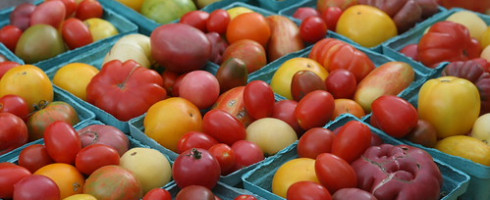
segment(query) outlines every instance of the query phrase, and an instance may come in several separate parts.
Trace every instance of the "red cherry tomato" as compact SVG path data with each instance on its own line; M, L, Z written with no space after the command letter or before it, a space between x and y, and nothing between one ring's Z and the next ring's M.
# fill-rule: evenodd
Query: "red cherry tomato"
M231 20L231 18L229 14L226 10L222 9L218 9L216 10L215 10L210 14L206 24L207 30L209 32L216 32L220 34L220 35L224 35L226 32L228 25Z
M6 72L10 69L15 67L20 66L20 64L16 62L10 61L6 61L4 62L0 62L0 80Z
M38 199L49 200L60 200L60 190L56 183L51 179L46 176L42 175L31 175L17 182L14 186L14 190L13 199L18 200L34 200Z
M298 138L302 135L303 131L300 126L299 127L298 121L294 113L297 106L297 102L293 100L284 100L276 102L275 103L274 105L272 117L275 118L285 121L287 123L294 129L298 136Z
M91 18L102 18L103 14L103 8L101 4L96 0L83 0L78 6L76 12L76 18L77 18L83 21L84 20Z
M357 82L354 74L351 72L347 70L343 69L334 69L325 80L325 84L328 91L332 94L335 99L338 99L342 98L351 99L354 95L357 88Z
M176 159L172 168L172 172L173 177L179 188L184 188L191 185L199 185L211 189L216 185L220 177L221 172L220 165L216 158L210 154L207 150L199 148L194 148L186 151L180 154Z
M225 111L217 109L213 109L205 114L203 118L202 124L202 128L204 133L208 134L220 142L230 145L239 140L242 140L246 138L246 130L244 125L234 116L230 114Z
M144 195L143 200L172 200L172 197L169 191L162 188L155 188L149 191Z
M0 29L0 43L3 43L7 48L13 52L15 52L15 49L18 41L22 34L23 33L21 29L16 26L12 25L7 25Z
M54 162L48 153L45 146L41 144L33 144L22 150L19 156L18 162L19 166L25 167L27 169L32 173L33 173L38 169L44 166L49 164L54 163Z
M82 21L76 18L71 18L64 21L62 27L62 36L65 42L71 50L72 49L73 49L87 45L93 42L93 38L89 29Z
M255 196L251 195L247 195L243 194L245 195L240 195L235 198L234 200L258 200Z
M400 138L410 133L411 130L417 126L418 118L418 113L415 107L407 101L399 97L390 95L386 95L378 98L372 103L373 116L375 116L377 125L380 129L384 131L388 134L394 137Z
M316 16L310 16L303 20L300 26L300 35L303 40L303 41L307 42L314 43L326 37L327 31L328 31L327 26L323 20L320 17Z
M226 175L232 172L236 163L236 158L235 153L232 149L231 147L226 144L222 143L218 143L209 148L208 150L218 161L220 165L221 171L221 175Z
M329 30L334 31L336 30L336 27L338 20L342 14L342 9L338 7L331 7L333 6L329 7L324 12L320 14L320 16L325 22Z
M297 147L298 155L301 157L305 157L315 159L319 154L324 153L331 153L332 144L335 136L333 132L325 128L315 127L317 128L312 128L305 132L301 137L298 143Z
M287 193L287 199L290 200L330 200L332 199L331 195L327 189L323 186L322 185L315 182L309 181L300 181L293 184L288 188Z
M120 159L119 154L117 150L109 146L102 144L95 144L85 147L80 150L76 156L75 165L78 170L85 175L89 175L96 170L101 167L108 165L119 165Z
M335 137L332 144L332 153L350 163L360 157L362 154L371 144L372 133L369 127L361 122L357 121L348 121L345 125L341 127L339 131Z
M322 90L316 90L309 93L300 100L295 110L295 115L297 119L300 126L305 130L315 127L323 127L331 119L335 107L334 100L333 96L329 92Z
M5 112L11 113L23 119L24 121L27 120L29 113L29 107L27 101L23 98L19 96L15 95L6 95L0 98L0 113Z
M180 20L180 23L187 24L192 26L200 30L205 33L207 32L207 27L206 29L208 19L210 16L211 15L207 12L199 10L194 10L183 15Z
M10 152L10 151L23 145L28 141L28 130L26 125L24 121L20 118L13 114L9 113L0 113L0 155Z
M178 153L181 153L189 149L196 148L208 149L212 146L219 143L218 142L218 141L209 135L201 132L195 131L191 131L182 136L178 143Z
M76 155L81 149L81 141L79 136L77 132L69 123L62 121L56 121L51 124L45 129L44 136L45 144L47 152L54 161L62 163L73 164L75 163Z
M256 80L249 83L245 86L243 97L245 108L250 115L255 119L258 119L268 117L272 115L275 102L274 93L272 89L269 84L264 81Z
M30 176L31 172L23 167L8 162L7 162L0 163L0 198L5 199L11 199L13 195L14 189L14 184L26 177Z
M344 188L349 188L357 186L357 177L356 173L349 163L337 156L333 154L327 153L322 153L316 158L315 167L315 171L319 180L323 186L327 188L330 193L334 193L338 190Z
M262 151L258 145L252 142L244 140L240 140L240 141L235 142L231 147L234 152L235 152L236 162L235 169L233 170L238 170L244 167L246 167L259 162L265 159L263 151Z

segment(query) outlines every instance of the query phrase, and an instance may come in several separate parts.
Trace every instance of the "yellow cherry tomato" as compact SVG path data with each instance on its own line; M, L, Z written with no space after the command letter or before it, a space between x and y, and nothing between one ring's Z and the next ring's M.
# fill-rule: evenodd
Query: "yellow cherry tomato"
M71 63L64 66L59 69L56 73L53 79L53 83L56 85L82 99L82 100L86 100L86 89L91 80L99 71L98 69L93 66L83 63Z
M286 198L288 188L292 185L297 182L304 181L312 181L318 183L320 182L317 178L315 170L315 160L310 158L298 158L289 161L285 163L278 169L274 175L272 182L272 192L282 197Z

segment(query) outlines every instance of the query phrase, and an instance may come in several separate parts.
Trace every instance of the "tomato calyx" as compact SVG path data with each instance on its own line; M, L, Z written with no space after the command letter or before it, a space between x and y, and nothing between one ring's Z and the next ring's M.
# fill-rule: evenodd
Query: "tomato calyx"
M118 88L123 89L125 89L126 85L126 84L132 76L138 67L139 66L134 66L131 71L130 71L128 76L127 76L123 82L116 84Z
M34 106L34 111L38 111L46 108L50 102L46 100L42 100L40 101L36 104Z
M193 148L189 154L186 154L186 156L192 156L193 158L198 160L202 158L202 153L195 148Z

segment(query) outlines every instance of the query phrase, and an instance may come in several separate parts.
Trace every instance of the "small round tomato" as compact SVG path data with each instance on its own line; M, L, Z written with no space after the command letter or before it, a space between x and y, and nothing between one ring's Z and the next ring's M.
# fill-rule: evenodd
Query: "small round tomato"
M108 165L119 165L120 158L118 151L111 147L107 145L101 144L94 144L86 147L80 150L76 156L75 165L78 170L82 173L86 175L90 175L94 171L99 168Z
M328 31L327 26L323 20L320 17L316 16L310 16L303 20L300 26L300 35L303 40L303 41L307 42L314 43L320 40L326 36L327 32Z
M334 100L333 96L329 92L322 90L317 90L309 93L300 100L295 110L295 115L297 119L300 126L305 130L315 127L323 127L331 118L335 109Z
M199 10L194 10L183 15L180 20L180 23L187 24L196 28L206 33L207 32L207 28L206 27L208 19L210 16L211 15L207 12Z
M269 84L264 81L256 80L249 83L245 86L243 97L244 103L247 111L254 119L258 119L268 117L272 115L275 101L274 97L274 93L272 89Z
M155 188L149 191L144 195L143 200L172 200L172 197L169 191L162 188Z
M0 62L0 80L6 72L12 68L19 66L20 66L20 64L16 62L10 61L3 61L5 62Z
M7 48L13 52L15 52L15 48L19 39L23 33L21 29L13 25L7 25L0 29L0 43L3 43Z
M361 122L357 121L350 121L340 128L333 141L332 146L332 153L348 162L349 163L359 158L362 154L371 144L372 133L369 127Z
M305 132L301 137L298 143L297 147L298 155L301 157L305 157L315 159L319 154L324 153L330 153L335 134L331 131L325 128L315 127L317 128L312 128Z
M410 133L411 130L417 126L418 118L418 113L416 108L411 104L407 101L399 97L390 95L386 95L378 98L372 103L372 112L376 119L377 126L388 134L394 137L400 138Z
M234 116L230 114L225 111L217 109L213 109L205 114L202 121L202 128L205 133L210 135L214 138L223 143L230 145L239 140L242 140L246 138L246 130L244 125Z
M14 190L13 199L20 200L32 200L36 199L51 200L60 200L60 189L53 180L45 176L41 175L31 175L21 180L14 185Z
M216 9L218 10L214 10L209 16L209 20L208 18L206 25L208 32L216 32L222 35L226 34L226 32L228 25L231 20L231 18L229 14L226 10L222 9Z
M61 24L65 18L66 12L66 8L63 2L59 1L45 1L38 5L33 12L30 17L30 25L31 27L38 24L45 24L50 25L55 28L58 29Z
M349 163L343 159L333 154L327 153L322 153L316 158L315 167L315 171L317 175L319 181L327 188L330 193L333 193L338 190L344 188L357 187L357 177L356 173Z
M215 196L211 190L205 187L198 185L191 185L186 187L185 187L177 193L176 200L215 200Z
M221 175L226 175L232 172L236 163L236 158L235 153L231 147L226 144L222 143L218 143L209 148L208 150L218 161L220 165L221 171Z
M13 114L9 113L0 113L0 155L10 152L10 151L23 145L28 142L28 130L26 125L22 119Z
M347 99L351 99L354 95L356 91L357 87L357 83L355 75L351 72L347 70L343 69L334 69L325 80L325 84L328 91L332 94L335 99L345 98Z
M22 150L19 156L18 163L20 166L24 167L33 173L40 168L46 165L50 164L54 162L48 153L45 146L41 144L33 144Z
M303 132L303 131L300 126L299 127L298 121L294 113L295 110L297 106L297 102L293 100L284 100L276 102L275 103L274 105L272 117L275 118L282 120L289 124L295 131L298 136L299 138Z
M87 45L93 42L93 38L89 29L82 21L76 18L71 18L64 21L62 27L62 35L63 39L70 49L73 49Z
M231 147L232 149L235 153L236 160L236 164L234 168L234 170L238 170L244 167L246 167L259 162L265 159L264 154L260 147L256 144L252 142L244 140L242 140L235 142Z
M13 195L14 189L14 184L26 177L30 176L31 172L25 168L8 162L7 162L0 163L0 198L5 199L11 199Z
M309 181L301 181L293 184L288 188L287 195L287 199L290 200L330 200L332 199L331 195L327 189L323 186L322 185L315 182Z
M194 148L186 151L180 154L176 159L172 168L172 173L173 177L179 188L184 188L191 185L200 185L205 187L211 189L215 186L220 178L221 171L219 162L207 150L199 148Z
M183 135L180 139L178 143L178 153L181 153L189 149L196 148L208 149L212 146L219 143L218 142L218 141L209 135L201 132L195 131L190 131Z
M6 95L0 98L0 113L5 112L11 113L23 119L24 121L27 120L29 113L29 107L26 100L23 98L19 96L15 95Z
M76 130L69 123L62 121L56 121L49 125L46 129L44 134L44 138L47 152L54 161L61 163L74 164L77 153L81 150L81 141L79 136Z
M337 23L337 22L342 14L343 10L338 7L334 6L329 6L324 12L320 14L320 16L325 22L329 30L334 31L335 31Z
M76 17L82 21L91 18L102 18L103 14L103 8L101 4L96 0L83 0L78 6L76 12Z
M237 196L234 200L258 200L255 196L251 195L246 195L245 194Z

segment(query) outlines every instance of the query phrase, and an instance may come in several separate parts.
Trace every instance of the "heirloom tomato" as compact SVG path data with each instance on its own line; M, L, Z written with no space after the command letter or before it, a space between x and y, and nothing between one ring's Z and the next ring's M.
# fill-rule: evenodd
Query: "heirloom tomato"
M288 161L281 165L275 173L272 182L272 192L277 195L286 198L288 189L292 185L297 182L304 181L311 181L319 183L315 170L315 159L307 158L297 158Z
M108 165L119 165L120 158L118 152L113 148L109 146L102 144L94 144L83 148L77 153L75 163L76 168L82 173L86 175L90 175L94 171L99 168Z
M10 152L10 151L23 145L28 141L27 127L23 120L15 115L10 113L0 113L0 155Z
M271 31L270 27L265 18L262 14L255 12L246 13L239 15L231 20L228 25L226 32L226 36L227 40L231 43L244 39L248 39L253 40L259 43L264 47L266 47L271 35Z
M327 26L323 20L323 19L317 16L310 16L303 20L300 26L300 35L304 42L314 43L320 40L326 36L328 30Z
M87 87L91 80L99 71L97 68L91 65L83 63L70 63L58 69L55 74L52 80L54 84L67 91L79 98L86 101L87 97Z
M204 133L208 134L220 142L230 145L239 140L242 140L246 138L246 131L245 127L237 118L230 114L225 111L217 109L213 109L205 114L203 118L203 122L202 127Z
M326 187L329 192L333 193L338 190L344 188L349 188L357 186L357 178L356 173L349 163L345 160L333 154L327 153L323 153L318 155L315 162L315 171L318 178L322 185Z
M38 110L28 118L27 124L29 131L29 138L31 141L42 138L44 134L47 127L51 124L56 121L62 121L67 123L73 126L79 122L81 122L76 111L71 105L65 102L59 101L52 102L41 102L36 106Z
M93 42L93 38L89 29L80 19L75 18L71 18L66 20L62 23L62 26L61 31L63 39L70 49L73 49L87 45Z
M127 135L117 128L113 126L107 125L94 124L85 127L78 131L82 144L82 148L94 144L104 144L112 147L117 150L120 156L121 156L128 150L130 143Z
M208 12L203 11L199 10L195 10L187 13L182 16L179 23L187 24L196 28L200 30L205 33L208 32L206 26L207 21L210 16Z
M223 110L229 113L234 116L242 123L246 126L247 126L253 121L252 118L248 112L245 108L243 95L244 93L245 86L239 86L234 88L233 88L221 94L212 108L214 109L218 109Z
M243 97L245 107L248 112L254 119L258 119L266 117L270 117L272 114L275 101L274 97L274 93L272 89L269 84L260 80L256 80L251 82L246 85L244 90Z
M186 151L180 154L176 159L172 168L172 173L173 177L179 188L184 188L191 185L198 185L203 186L209 189L214 188L220 178L221 171L219 162L207 150L198 148L194 148Z
M0 165L0 198L5 199L11 199L13 195L14 189L14 184L26 177L30 176L31 172L23 167L7 162L2 162Z
M377 98L372 104L372 115L375 115L377 126L388 134L394 137L399 138L403 137L408 134L413 129L417 126L418 118L418 113L415 107L407 101L399 97L391 95L387 95Z
M216 32L220 34L221 35L225 35L228 25L231 20L229 13L226 10L222 9L217 9L210 13L209 18L207 21L206 26L208 32Z
M22 150L19 156L18 161L19 166L25 167L27 169L31 172L34 173L38 169L46 165L50 164L54 162L47 152L45 145L39 144L33 144Z
M371 143L372 134L370 128L366 125L361 122L357 121L349 121L339 129L333 141L332 146L332 154L333 154L341 158L350 163L359 157L366 149L370 147Z
M34 174L37 175L42 175L47 177L53 180L59 188L61 197L61 199L76 194L82 194L82 189L84 185L85 179L81 173L73 166L68 164L62 163L53 163L55 164L50 164L43 167L37 170Z
M60 200L60 189L53 180L48 177L41 175L31 175L17 182L14 186L14 190L13 199L20 200L32 200L36 199L51 200Z
M238 170L244 167L246 167L252 165L261 161L265 159L264 154L264 153L258 145L252 142L245 140L241 140L236 142L231 146L231 147L234 152L235 152L236 162L234 168L234 170Z
M27 120L29 113L29 107L26 101L26 100L19 96L15 95L6 95L0 98L0 113L6 112L11 113L23 119L24 121Z
M243 195L238 196L233 200L258 200L255 196L251 195L247 195L243 194Z
M83 0L77 7L76 13L76 17L82 21L91 18L102 18L104 10L103 9L102 5L100 4L98 0Z
M135 177L133 173L127 170L122 167L115 165L110 165L99 168L95 171L87 178L85 183L83 187L83 192L91 195L95 197L99 200L108 199L126 199L124 200L133 199L140 199L143 195L142 186L139 180Z
M309 93L300 100L295 110L295 115L297 119L300 126L305 130L315 127L323 127L331 118L335 109L334 100L333 96L329 92L322 90L317 90Z
M301 137L297 145L297 149L299 157L305 157L315 159L319 154L324 153L330 153L331 151L332 145L335 135L333 132L325 128L315 127L317 128L312 128L305 132Z
M301 136L303 132L294 113L297 106L297 101L291 100L283 100L281 101L276 101L274 105L272 117L275 118L282 120L289 124L295 131L299 138Z

